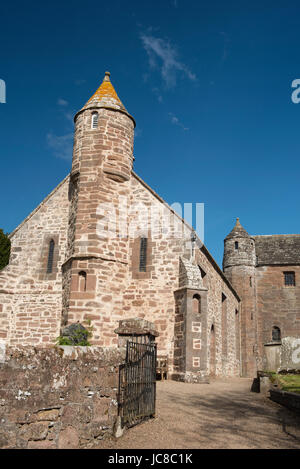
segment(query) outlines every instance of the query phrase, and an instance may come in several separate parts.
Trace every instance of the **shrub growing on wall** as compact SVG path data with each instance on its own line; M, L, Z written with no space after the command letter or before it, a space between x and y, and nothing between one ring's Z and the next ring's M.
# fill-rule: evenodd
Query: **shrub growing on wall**
M8 237L3 231L4 230L0 229L0 270L4 268L9 262L10 253L11 243Z

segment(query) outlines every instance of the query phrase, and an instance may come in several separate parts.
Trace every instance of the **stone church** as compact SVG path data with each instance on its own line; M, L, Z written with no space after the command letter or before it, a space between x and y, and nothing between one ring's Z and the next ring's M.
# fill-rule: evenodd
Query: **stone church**
M9 265L0 272L0 341L10 345L53 346L64 325L90 320L93 327L92 345L103 347L117 347L118 339L115 332L120 321L132 318L140 318L153 323L157 331L158 355L168 355L169 376L184 381L201 381L209 375L224 376L252 376L263 364L265 343L277 343L286 336L300 337L300 235L272 236L250 236L238 222L225 240L223 272L189 225L133 171L133 145L135 122L120 100L106 71L102 84L74 118L75 126L72 167L70 173L10 235L12 247ZM149 213L156 214L149 225ZM167 230L161 227L168 220Z

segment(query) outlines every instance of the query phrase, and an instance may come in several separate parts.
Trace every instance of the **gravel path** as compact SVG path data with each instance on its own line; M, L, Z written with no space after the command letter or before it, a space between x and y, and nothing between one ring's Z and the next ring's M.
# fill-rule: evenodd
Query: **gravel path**
M99 448L116 449L187 449L198 448L207 449L246 448L283 449L300 448L300 417L268 399L260 394L250 392L252 380L243 378L217 380L209 384L189 384L170 381L157 382L157 417L130 429L119 439L113 438L103 441Z

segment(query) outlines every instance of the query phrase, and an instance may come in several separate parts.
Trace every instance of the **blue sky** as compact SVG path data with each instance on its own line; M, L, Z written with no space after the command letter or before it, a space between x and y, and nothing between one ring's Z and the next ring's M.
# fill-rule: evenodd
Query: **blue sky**
M146 1L102 0L36 2L31 0L1 3L0 56L0 79L6 80L7 102L0 105L1 205L0 227L8 232L14 229L70 171L73 124L71 119L99 86L106 70L111 71L111 80L128 111L135 117L137 124L134 152L136 172L169 203L200 202L205 204L205 244L220 265L222 261L223 241L239 215L242 225L252 234L300 233L300 193L299 189L300 151L300 106L291 101L291 82L300 77L300 7L297 1L208 1L174 0Z

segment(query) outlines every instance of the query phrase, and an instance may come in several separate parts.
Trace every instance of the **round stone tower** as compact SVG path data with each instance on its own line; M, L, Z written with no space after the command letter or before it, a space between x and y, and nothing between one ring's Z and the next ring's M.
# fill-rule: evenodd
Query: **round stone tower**
M224 244L223 270L227 278L241 299L241 305L239 313L240 317L240 330L241 370L243 376L255 376L256 370L256 266L255 241L240 224L239 218L237 218L235 226L225 239Z
M110 80L110 73L105 71L105 76L101 85L84 106L74 117L75 127L72 173L80 171L82 167L86 167L88 160L95 159L95 155L97 155L99 165L98 169L102 171L113 180L121 182L129 180L133 164L133 143L135 122L133 118L126 110L118 96Z
M255 247L255 243L254 239L250 236L240 223L239 218L237 218L235 226L225 239L224 242L223 270L226 276L230 277L231 268L238 266L255 266L256 262Z
M103 327L113 320L114 303L121 304L118 295L121 290L120 279L125 279L129 253L129 239L120 239L119 231L124 224L125 211L120 210L121 203L130 193L131 175L133 163L133 148L135 121L125 108L118 96L110 80L110 73L106 72L101 85L74 118L75 126L72 167L70 175L69 197L70 201L67 256L63 269L63 324L83 321L92 317L96 324L93 343L109 347L117 337ZM116 293L113 299L110 292L114 289Z

